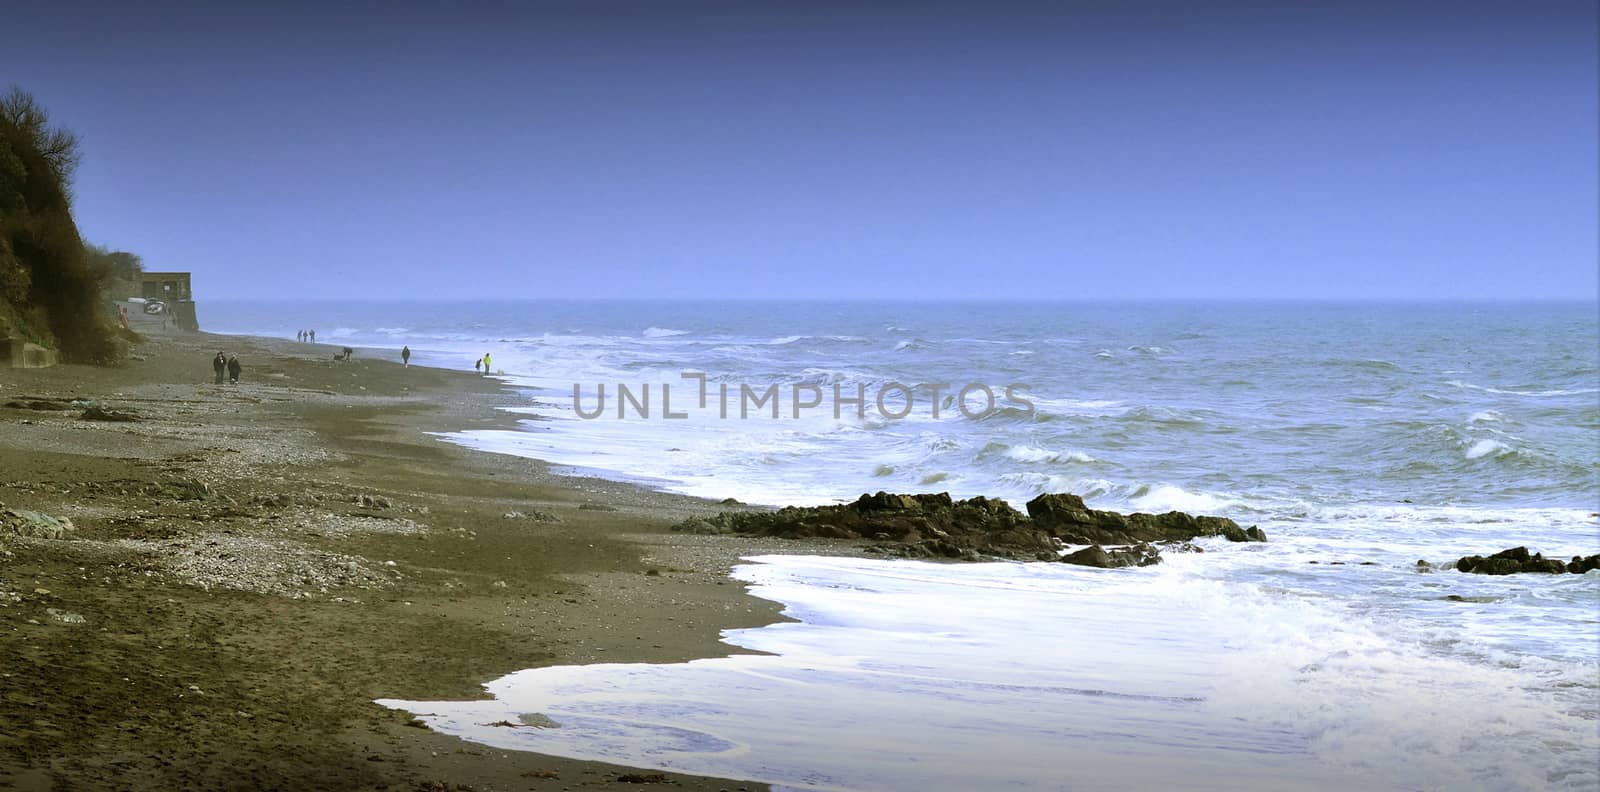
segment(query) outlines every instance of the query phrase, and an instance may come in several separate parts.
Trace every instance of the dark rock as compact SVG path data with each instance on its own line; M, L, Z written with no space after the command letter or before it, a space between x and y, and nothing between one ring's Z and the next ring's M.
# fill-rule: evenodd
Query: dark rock
M1187 541L1201 537L1222 535L1235 541L1258 541L1230 519L1208 516L1195 516L1175 511L1162 514L1137 513L1126 515L1114 512L1088 509L1080 497L1065 493L1039 495L1027 503L1027 509L1036 526L1069 544L1131 544L1140 542ZM1266 536L1257 530L1261 542Z
M993 557L1027 561L1053 559L1062 544L1133 545L1156 541L1185 544L1177 551L1199 551L1187 542L1197 537L1233 534L1237 541L1263 541L1266 537L1257 529L1244 530L1231 520L1172 512L1163 515L1133 514L1089 510L1078 496L1063 493L1039 496L1028 504L1028 515L1018 511L1004 500L980 497L957 501L946 494L898 494L881 492L865 494L852 503L815 507L788 507L774 511L735 511L687 519L673 527L675 531L704 534L724 533L806 539L874 540L871 551L913 558L940 558L970 560Z
M1267 542L1264 532L1257 527L1253 526L1247 529L1242 529L1230 520L1227 524L1220 527L1220 534L1230 542ZM1202 518L1206 519L1217 519L1215 518Z
M1577 574L1583 574L1596 569L1600 569L1600 553L1586 557L1574 556L1567 566L1567 572Z
M626 773L617 776L616 781L620 783L647 784L652 784L667 783L668 779L663 773Z
M879 511L912 511L921 509L920 503L911 495L893 494L881 491L873 495L863 495L853 504L855 509L862 512Z
M1418 560L1415 565L1415 570L1420 573L1431 573L1435 571L1435 567L1425 560Z
M87 420L113 422L136 422L143 420L132 412L112 410L97 405L88 407L80 416L80 420Z
M1492 559L1507 559L1521 563L1531 560L1531 556L1529 550L1525 547L1518 546L1496 553L1489 557Z
M735 531L731 526L721 522L714 522L705 518L693 517L672 526L673 531L692 534L709 535L717 535L730 534Z
M8 401L5 406L9 408L39 411L65 411L73 409L69 403L53 399L28 398Z
M1575 557L1571 563L1564 563L1555 559L1546 559L1539 553L1530 553L1526 547L1515 547L1487 556L1468 556L1460 559L1455 563L1456 570L1467 573L1491 575L1505 575L1523 573L1557 574L1571 572L1581 573L1600 566L1600 555L1592 556L1593 566L1585 559Z
M878 545L880 551L919 557L973 559L985 555L1032 560L1042 553L1051 553L1059 546L1051 537L1003 500L979 497L955 502L946 493L905 495L881 492L863 496L852 503L817 507L789 507L775 511L724 512L709 518L691 518L674 526L674 530L692 533L732 533L790 538L867 539L918 547L897 551L887 545Z
M1098 545L1094 545L1061 557L1060 561L1064 563L1101 568L1116 568L1134 566L1149 566L1160 562L1160 555L1154 546L1141 543L1130 547L1107 550Z

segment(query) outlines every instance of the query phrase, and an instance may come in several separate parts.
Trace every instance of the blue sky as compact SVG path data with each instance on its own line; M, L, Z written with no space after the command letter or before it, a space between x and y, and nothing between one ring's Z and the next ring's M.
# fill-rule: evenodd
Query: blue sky
M1161 298L1595 299L1597 287L1597 115L1597 25L1595 2L1191 3L498 3L266 4L242 10L216 4L24 2L8 4L0 78L34 93L84 143L75 210L88 240L142 254L150 268L194 270L199 298L751 297L1128 299Z

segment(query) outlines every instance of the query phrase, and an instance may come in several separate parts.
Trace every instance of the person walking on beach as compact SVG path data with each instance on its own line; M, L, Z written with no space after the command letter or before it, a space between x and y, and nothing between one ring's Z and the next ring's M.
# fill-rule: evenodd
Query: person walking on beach
M224 370L227 364L227 358L224 352L219 351L213 359L213 367L215 375L215 384L222 384L223 380Z
M481 372L483 360L481 358L475 359L474 364L475 371Z
M483 360L483 372L487 374L491 373L491 358L489 353L485 353Z
M308 335L307 337L309 342L315 344L315 333L314 329L310 329L312 330L308 330Z
M226 365L231 383L236 384L239 380L242 367L235 355L229 355Z
M403 366L408 368L409 364L409 360L411 353L408 345L402 347L401 354Z

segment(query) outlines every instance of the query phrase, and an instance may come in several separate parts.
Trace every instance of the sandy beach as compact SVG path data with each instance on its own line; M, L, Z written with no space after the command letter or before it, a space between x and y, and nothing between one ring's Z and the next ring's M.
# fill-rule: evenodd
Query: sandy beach
M716 509L706 502L599 480L554 476L536 461L463 450L427 433L510 424L495 408L508 394L495 379L366 358L335 363L334 348L258 338L194 334L151 338L122 366L0 371L0 507L71 520L61 539L0 531L0 787L23 789L571 789L652 782L687 789L757 789L753 783L689 777L485 748L430 732L404 714L370 703L377 698L443 699L481 696L480 684L521 667L606 662L672 662L738 651L718 641L719 631L779 620L776 605L748 596L725 572L744 553L783 551L794 543L670 534L669 523ZM239 385L213 385L210 358L218 348L238 355L245 366ZM135 421L85 420L86 400Z

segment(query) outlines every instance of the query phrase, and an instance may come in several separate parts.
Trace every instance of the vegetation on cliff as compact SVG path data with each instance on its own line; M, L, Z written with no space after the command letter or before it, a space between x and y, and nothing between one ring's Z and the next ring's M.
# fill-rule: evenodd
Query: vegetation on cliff
M71 212L71 179L79 160L78 140L71 132L51 126L47 112L27 93L14 88L0 98L0 335L17 334L58 350L65 362L110 363L120 359L125 348L105 307L104 288L111 270L96 263L82 240Z

